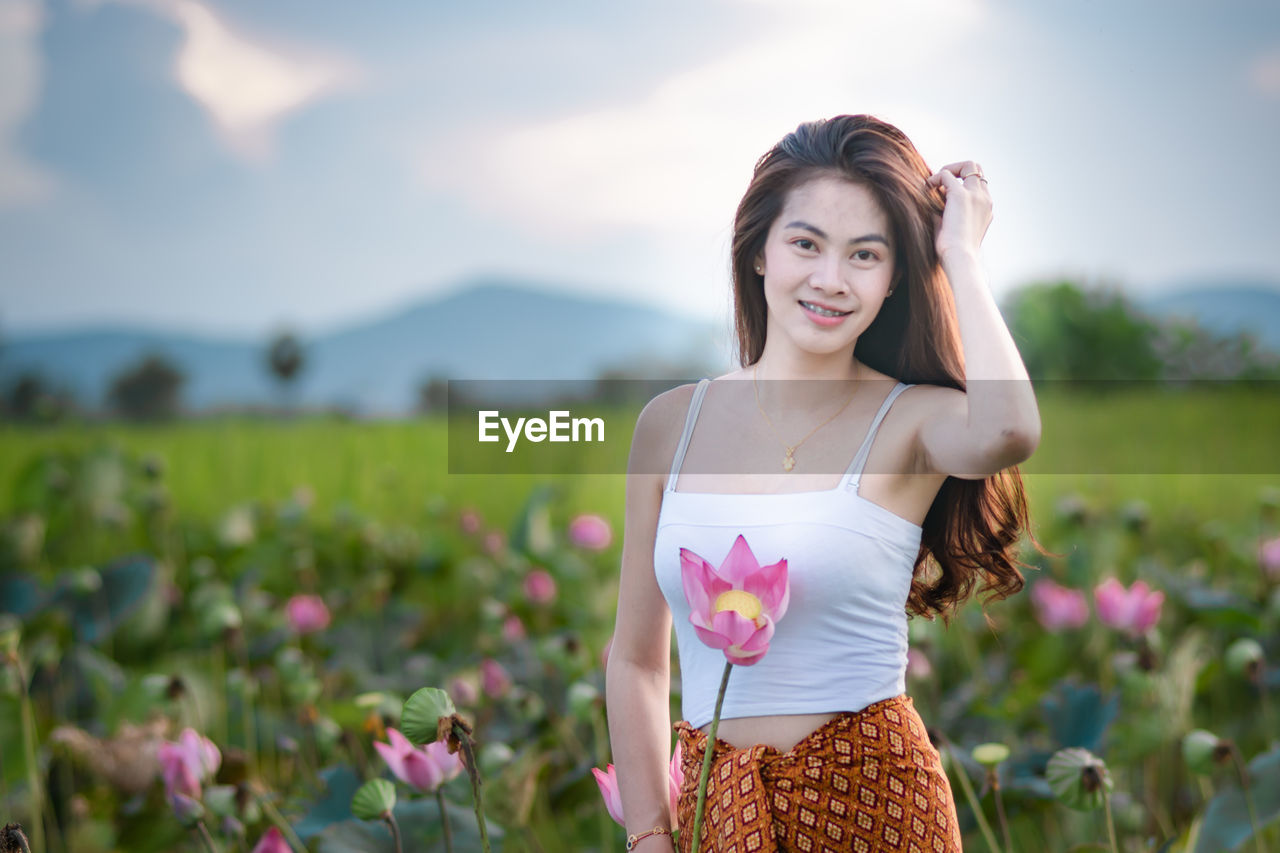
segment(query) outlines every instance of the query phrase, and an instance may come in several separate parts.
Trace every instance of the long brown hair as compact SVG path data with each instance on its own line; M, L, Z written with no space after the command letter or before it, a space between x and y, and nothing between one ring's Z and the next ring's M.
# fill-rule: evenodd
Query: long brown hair
M931 384L965 390L962 348L952 295L935 250L936 223L945 208L943 190L925 185L931 171L906 135L892 125L868 115L845 115L801 124L757 160L752 179L735 215L731 256L739 361L744 366L756 363L764 350L767 312L762 276L755 272L755 264L790 191L816 177L833 176L867 187L890 221L895 255L891 297L884 301L874 321L858 338L854 355L870 367L909 384ZM1021 476L1015 465L981 481L947 477L925 518L907 609L930 619L939 613L946 622L982 579L983 604L1020 592L1025 582L1012 553L1029 521ZM1041 552L1045 551L1028 531L1028 536Z

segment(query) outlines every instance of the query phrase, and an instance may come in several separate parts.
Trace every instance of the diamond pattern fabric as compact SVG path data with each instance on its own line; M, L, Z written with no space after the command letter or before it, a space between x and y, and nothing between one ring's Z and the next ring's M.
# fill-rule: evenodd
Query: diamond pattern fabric
M711 853L780 853L787 850L808 853L903 851L910 853L961 853L961 841L952 790L936 749L932 746L910 696L903 694L874 703L857 712L842 712L784 753L762 744L739 749L718 738L715 745L704 813L701 850ZM691 850L697 786L707 742L706 735L684 720L674 724L683 748L684 784L677 801L680 853Z

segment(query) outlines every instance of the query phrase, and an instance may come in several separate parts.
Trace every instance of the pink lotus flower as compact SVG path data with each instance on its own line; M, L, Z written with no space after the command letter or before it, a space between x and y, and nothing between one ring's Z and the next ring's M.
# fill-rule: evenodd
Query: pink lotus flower
M168 799L176 811L182 811L189 803L200 799L203 784L212 780L220 766L221 754L213 742L201 736L190 727L182 731L177 742L164 742L158 747L157 754Z
M602 771L598 768L591 768L610 817L621 826L626 827L622 806L615 766L608 763L606 770Z
M1038 622L1048 631L1079 628L1089 621L1089 611L1085 594L1081 591L1062 586L1047 578L1041 578L1033 587L1030 594Z
M485 658L481 664L481 680L482 688L486 694L492 698L503 698L512 687L512 680L509 674L501 664L490 658Z
M1127 591L1115 578L1109 578L1094 589L1094 596L1099 618L1105 625L1125 632L1134 637L1141 635L1158 621L1164 597L1163 592L1151 590L1143 580L1135 581Z
M459 755L449 753L447 744L443 741L437 741L419 748L414 746L398 730L388 727L387 732L391 744L374 741L374 746L397 778L422 792L433 792L442 784L458 775L463 768Z
M467 534L474 534L479 532L482 522L478 513L471 509L466 509L461 514L459 520L459 524L462 531Z
M580 514L572 520L568 528L568 535L571 542L578 547L590 550L602 550L608 547L612 541L612 532L608 521L599 515L591 514Z
M281 831L274 826L269 828L254 847L251 853L292 853L291 849L283 837Z
M550 573L541 569L535 569L527 574L523 583L524 594L531 603L538 604L548 604L555 599L557 592L556 582Z
M527 635L524 624L520 618L514 614L510 614L504 620L501 632L502 638L508 642L517 642L524 639Z
M1258 552L1259 564L1268 578L1272 580L1280 580L1280 536L1260 543Z
M496 531L491 531L485 535L483 542L484 549L491 557L500 557L506 546L506 539L503 533Z
M685 548L680 549L683 589L692 610L689 619L700 639L710 647L723 650L728 662L739 665L751 665L759 661L767 651L777 622L786 612L790 600L786 559L761 567L744 538L739 534L718 571L704 559Z
M474 674L466 676L456 676L450 683L448 691L455 704L465 706L472 706L476 704L479 698L479 692Z
M928 678L933 672L931 663L927 656L921 651L913 647L908 649L906 673L909 677L916 679Z
M291 629L298 634L306 634L322 630L330 624L330 613L322 598L315 595L297 595L290 598L285 607L286 618Z
M670 812L673 819L677 816L678 797L684 781L684 773L682 767L682 744L677 740L669 766L669 790Z
M593 767L592 771L609 814L614 821L625 828L625 822L615 765L609 763L605 771ZM682 766L682 749L678 740L669 763L669 796L670 814L674 818L677 812L677 805L679 793L683 785L684 776Z

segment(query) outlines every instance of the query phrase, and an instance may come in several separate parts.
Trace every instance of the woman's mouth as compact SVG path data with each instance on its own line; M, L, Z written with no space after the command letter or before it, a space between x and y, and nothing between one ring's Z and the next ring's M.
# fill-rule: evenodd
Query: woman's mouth
M811 320L820 325L827 326L837 325L853 311L841 312L819 306L813 303L801 301L799 303L805 310Z

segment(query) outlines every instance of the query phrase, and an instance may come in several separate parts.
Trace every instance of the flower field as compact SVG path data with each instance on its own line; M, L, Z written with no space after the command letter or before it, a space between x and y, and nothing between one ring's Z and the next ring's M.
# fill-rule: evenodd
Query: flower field
M602 656L612 628L622 527L623 478L446 477L441 425L433 423L361 424L306 420L287 424L221 422L0 432L0 822L20 822L33 851L413 851L621 850L624 835L613 819ZM1280 475L1063 475L1047 426L1045 452L1024 466L1035 535L1056 557L1025 550L1027 590L1007 602L967 605L950 626L912 619L908 688L948 766L967 850L1280 850ZM1256 447L1256 435L1233 436L1221 403L1202 411L1225 446ZM457 722L441 726L456 749L435 742L438 700L457 710Z

